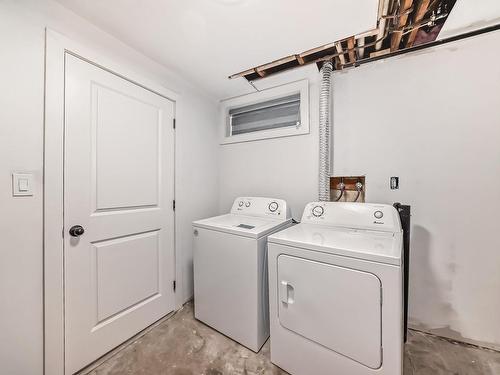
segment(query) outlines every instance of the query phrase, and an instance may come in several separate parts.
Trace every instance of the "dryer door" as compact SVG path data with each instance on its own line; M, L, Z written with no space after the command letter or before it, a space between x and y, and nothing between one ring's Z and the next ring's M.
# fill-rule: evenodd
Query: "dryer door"
M279 320L282 326L331 350L373 369L378 369L382 365L381 340L381 281L374 274L286 255L279 255L278 260L278 292Z

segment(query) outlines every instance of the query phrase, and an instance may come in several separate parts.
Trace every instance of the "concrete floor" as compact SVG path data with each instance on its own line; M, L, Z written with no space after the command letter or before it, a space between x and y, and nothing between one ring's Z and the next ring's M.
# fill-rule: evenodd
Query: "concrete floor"
M134 341L90 371L82 372L82 374L100 375L123 375L127 374L140 375L258 375L285 375L288 374L269 362L269 342L266 343L260 353L256 354L194 319L193 312L193 305L189 303L172 317L162 322L143 336ZM471 346L452 342L437 337L414 331L410 331L409 339L405 349L404 375L500 375L500 353Z

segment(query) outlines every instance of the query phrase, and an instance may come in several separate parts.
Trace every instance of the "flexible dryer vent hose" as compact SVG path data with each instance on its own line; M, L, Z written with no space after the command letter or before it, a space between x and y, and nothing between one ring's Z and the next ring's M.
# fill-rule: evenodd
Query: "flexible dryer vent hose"
M331 79L333 67L332 62L325 62L322 67L321 72L322 77L321 82L319 102L319 201L330 201L330 121L331 115L330 111L331 95Z

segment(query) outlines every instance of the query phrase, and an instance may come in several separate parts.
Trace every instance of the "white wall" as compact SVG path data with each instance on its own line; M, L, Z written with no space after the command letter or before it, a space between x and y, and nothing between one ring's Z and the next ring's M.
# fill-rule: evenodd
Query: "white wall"
M334 161L336 175L351 175L366 174L367 201L389 203L399 201L412 205L412 236L410 318L414 326L453 338L488 344L500 349L500 325L497 320L500 309L500 271L500 245L498 213L500 209L500 66L497 52L491 46L500 44L500 31L434 49L361 67L335 76L335 142ZM392 191L388 188L390 176L400 176L400 190ZM479 57L480 64L473 63Z
M199 96L189 95L178 110L179 118L184 118L184 123L178 123L176 133L176 250L181 259L177 260L180 291L183 302L191 299L193 295L193 265L192 261L193 253L193 240L192 221L212 216L218 214L218 173L217 124L218 116L217 105Z
M176 109L178 121L176 137L176 244L178 269L180 273L179 292L184 300L191 296L191 220L217 213L217 145L215 139L216 103L179 76L142 55L50 0L1 0L0 5L0 44L2 48L0 63L0 210L0 329L2 336L0 343L0 373L12 375L30 375L41 374L43 369L43 326L42 268L43 264L42 231L42 203L44 72L44 28L47 26L81 43L121 65L180 94ZM35 174L34 197L12 198L11 175L12 171L29 171Z
M500 32L375 63L334 75L334 175L366 175L367 201L387 203L401 202L412 205L412 251L411 266L410 319L414 327L452 338L500 348L500 327L498 323L500 272L500 238L497 234L500 205L500 68L497 51L490 46L500 44ZM305 203L317 198L318 84L311 85L311 135L220 146L220 212L227 211L236 195L263 195L283 197L291 203L295 218L299 218ZM400 176L400 190L392 191L388 188L390 176ZM275 83L284 84L287 78L274 78Z

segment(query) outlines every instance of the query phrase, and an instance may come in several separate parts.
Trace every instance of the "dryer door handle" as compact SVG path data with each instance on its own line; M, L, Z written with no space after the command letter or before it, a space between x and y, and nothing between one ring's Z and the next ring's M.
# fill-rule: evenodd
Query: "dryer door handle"
M279 298L281 302L287 304L287 305L295 303L294 302L294 287L288 282L283 280L280 282L279 289Z

